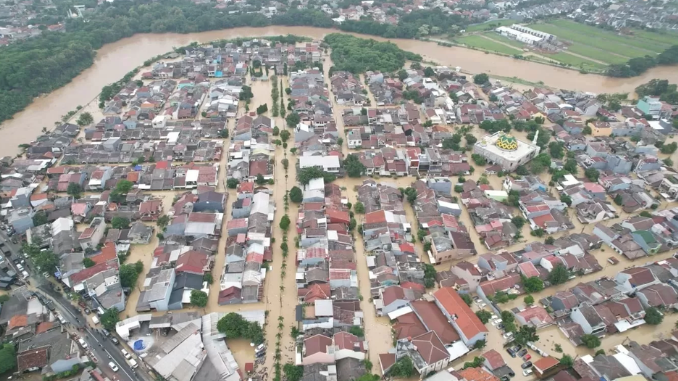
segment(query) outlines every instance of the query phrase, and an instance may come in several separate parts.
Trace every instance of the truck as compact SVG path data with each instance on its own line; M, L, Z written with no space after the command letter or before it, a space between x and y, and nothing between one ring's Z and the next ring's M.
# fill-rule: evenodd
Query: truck
M128 359L126 360L131 369L136 369L138 367L138 363L133 359Z

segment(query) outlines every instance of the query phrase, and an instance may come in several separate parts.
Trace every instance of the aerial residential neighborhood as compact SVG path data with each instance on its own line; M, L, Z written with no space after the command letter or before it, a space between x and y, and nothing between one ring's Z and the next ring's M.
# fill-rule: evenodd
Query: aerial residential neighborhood
M358 2L265 2L173 0L167 3L106 1L71 4L49 0L0 2L0 146L0 335L0 378L9 380L150 381L358 381L431 379L437 381L615 381L672 380L678 378L678 141L678 96L674 64L678 62L678 8L671 2L450 1Z

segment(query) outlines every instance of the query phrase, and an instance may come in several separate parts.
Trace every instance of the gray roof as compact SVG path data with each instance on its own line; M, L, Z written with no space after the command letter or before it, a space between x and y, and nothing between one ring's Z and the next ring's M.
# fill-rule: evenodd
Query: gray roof
M8 323L11 318L16 315L22 315L26 314L28 307L28 301L22 297L16 294L12 295L8 301L2 304L2 308L0 312L0 326Z
M22 341L19 343L18 352L19 353L29 350L30 348L34 348L46 346L50 346L49 355L49 362L50 364L59 359L66 359L66 357L72 353L71 348L72 340L68 337L66 332L62 333L60 329L52 329L52 330L39 334L27 340Z

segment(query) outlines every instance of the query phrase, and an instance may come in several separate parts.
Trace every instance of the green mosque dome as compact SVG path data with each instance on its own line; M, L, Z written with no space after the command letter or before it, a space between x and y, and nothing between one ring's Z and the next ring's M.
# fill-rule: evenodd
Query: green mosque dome
M500 135L495 144L497 147L503 150L508 151L514 151L518 149L518 144L517 139L512 136L503 134L501 135Z

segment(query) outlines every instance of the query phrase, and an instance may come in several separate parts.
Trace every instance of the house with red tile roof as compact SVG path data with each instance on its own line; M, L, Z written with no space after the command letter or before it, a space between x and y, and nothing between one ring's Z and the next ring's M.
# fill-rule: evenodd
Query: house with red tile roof
M195 250L190 250L180 255L176 262L175 271L178 273L184 272L192 274L202 275L210 269L211 261L210 256L205 253Z
M335 334L333 338L334 344L334 356L336 361L346 358L353 358L359 360L364 360L366 351L365 342L356 336L348 332L343 331Z
M678 295L675 289L669 285L659 283L661 284L654 284L644 288L636 293L637 296L645 308L653 307L658 308L665 308L667 309L678 308Z
M483 368L478 368L468 367L470 368L463 369L457 372L464 380L469 381L499 381L499 378L498 378Z
M380 303L375 303L377 306L377 314L380 316L386 315L393 311L407 306L412 301L421 298L421 293L411 289L406 289L398 285L384 288L380 288L379 291L381 297L375 301Z
M335 358L333 353L334 349L334 344L331 338L321 334L319 334L306 338L303 343L302 352L302 365L309 365L318 363L327 364L335 364Z
M94 250L102 241L104 237L104 233L106 229L106 225L105 221L103 217L95 217L90 223L88 227L79 235L78 241L80 245L83 250Z
M433 293L436 303L445 316L450 320L452 325L458 332L462 340L468 347L472 347L478 340L486 340L488 330L476 315L453 288L448 287L444 287Z
M641 289L660 282L655 277L650 269L645 267L634 267L632 268L626 269L618 273L615 277L615 281L623 291L628 292Z
M514 314L517 322L522 325L526 325L536 327L537 329L544 328L553 324L554 324L554 321L546 310L542 306L529 306L522 310Z
M521 274L528 278L533 277L537 277L539 276L539 272L535 266L532 262L523 262L518 265L519 270Z
M553 374L558 371L559 367L559 361L554 357L544 357L534 362L533 363L533 368L534 372L537 376L539 378Z
M150 200L142 202L139 207L139 211L140 217L142 221L155 221L163 214L163 209L162 200L157 200L153 199L155 200Z

